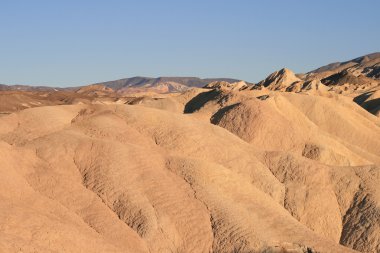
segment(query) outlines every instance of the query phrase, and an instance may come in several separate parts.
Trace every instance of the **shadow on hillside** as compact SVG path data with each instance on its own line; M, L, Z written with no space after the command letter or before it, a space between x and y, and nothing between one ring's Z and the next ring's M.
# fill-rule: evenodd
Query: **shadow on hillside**
M380 98L378 98L368 101L364 102L362 105L363 108L371 112L372 113L376 114L380 109Z
M220 93L216 90L210 90L212 91L203 92L199 94L193 98L186 104L184 109L184 113L192 113L199 110L200 109L208 102L213 99L217 98Z
M354 102L360 105L369 97L371 96L373 92L367 92L362 94L358 96L356 96L353 100Z
M229 111L231 110L239 104L240 103L238 103L224 107L219 110L210 118L210 122L215 125L217 125L225 114Z

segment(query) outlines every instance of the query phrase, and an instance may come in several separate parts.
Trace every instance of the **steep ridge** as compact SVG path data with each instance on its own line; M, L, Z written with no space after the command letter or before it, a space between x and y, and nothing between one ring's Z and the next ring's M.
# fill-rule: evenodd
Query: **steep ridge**
M380 61L380 52L365 55L348 61L332 63L327 65L311 71L307 73L308 76L313 77L317 76L321 78L338 73L342 71L347 70L352 73L356 76L362 75L373 78L378 78L379 65Z
M203 87L203 88L208 89L216 89L235 90L241 90L247 88L248 88L248 84L246 82L242 81L230 83L225 81L214 81L216 82L212 82Z
M332 96L329 92L331 89L323 84L320 80L316 79L307 80L303 80L297 77L295 73L288 69L284 68L271 74L267 78L256 84L251 87L251 89L256 90L264 90L288 92L304 93L317 95L324 96Z
M380 108L380 101L376 99L369 99L372 101L362 105L363 101L373 93L380 90L380 81L373 75L364 76L365 67L359 64L370 64L380 62L380 58L376 58L365 60L367 58L360 60L358 64L363 68L362 72L358 71L359 66L355 66L356 70L346 65L352 66L352 62L341 65L348 67L338 72L331 72L330 68L326 68L326 72L323 72L324 68L315 72L311 72L306 75L296 75L291 71L287 69L283 69L275 72L262 81L254 85L250 85L252 90L272 91L276 91L302 93L328 97L333 97L339 94L349 97L359 104L364 108L375 115L378 115L378 108ZM335 70L342 67L330 67Z
M354 75L347 70L332 75L323 79L322 78L322 83L328 86L334 87L333 91L334 90L335 90L340 93L352 93L357 90L367 90L370 88L378 86L380 83L376 80L363 76L364 75L356 76Z
M366 94L375 92L380 90L380 53L375 53L367 55L342 63L336 63L325 66L307 73L304 77L307 80L322 79L322 83L330 87L330 91L345 95L354 98L354 101L361 101ZM362 107L375 115L378 115L378 108L380 108L380 100L373 100L370 104L370 106L366 105Z
M355 103L356 102L360 105L365 109L371 113L378 116L379 118L380 114L380 90L374 90L363 94L354 98Z
M300 80L291 70L284 68L271 74L264 80L260 82L252 88L255 88L260 87L258 88L264 87L270 90L277 91L286 91L289 87L294 85L297 83L301 82L301 78Z

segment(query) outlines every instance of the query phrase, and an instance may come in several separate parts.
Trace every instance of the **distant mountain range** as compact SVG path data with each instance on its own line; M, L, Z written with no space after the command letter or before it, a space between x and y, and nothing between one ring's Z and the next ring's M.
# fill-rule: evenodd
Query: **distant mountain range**
M15 90L32 91L43 91L41 90L50 91L59 90L68 89L66 88L62 88L56 87L58 88L46 86L38 86L20 85L12 85L0 84L0 91L5 90Z
M88 85L98 87L101 85L112 89L115 91L134 93L151 91L159 93L182 92L192 87L202 87L210 83L217 81L223 81L232 83L239 81L238 79L226 78L207 78L203 79L196 77L159 77L155 78L147 77L141 77L137 76L137 77L126 78L112 81L101 82ZM0 84L0 90L24 90L28 91L33 90L73 90L78 89L85 86L65 88L56 88L45 86L12 85Z
M131 77L133 78L128 78L112 81L97 83L111 88L117 90L129 87L150 87L157 86L163 83L178 83L185 86L192 87L202 87L209 83L216 81L220 81L235 82L240 80L228 78L209 78L203 79L196 77L160 77L156 78L144 77Z
M366 84L372 80L380 80L380 52L363 56L344 62L337 62L326 65L311 71L305 74L290 75L294 79L299 79L304 81L319 80L326 85L331 85L335 84L342 85L346 83L355 84ZM229 78L206 78L202 79L197 77L159 77L155 78L147 77L138 77L125 78L118 80L95 83L89 86L98 87L102 86L110 88L114 91L121 93L135 93L148 92L161 93L182 92L194 87L203 87L214 82L222 82L235 83L241 80ZM0 84L0 90L24 90L28 91L39 90L45 90L49 91L60 90L78 90L82 87L60 88L41 86L13 85L8 85ZM286 77L289 72L285 71L281 71L274 73L266 79L256 84L261 85L268 86L274 79L278 79L275 85L287 85L282 82L282 75L284 72ZM254 84L246 82L249 85L255 86Z
M112 81L97 83L94 85L102 85L111 88L116 91L125 92L133 92L152 91L160 93L177 92L182 92L192 87L196 87L200 88L212 82L218 81L235 82L240 81L236 79L226 78L207 78L203 79L196 77L160 77L156 78L144 77L131 77L133 78L128 78Z

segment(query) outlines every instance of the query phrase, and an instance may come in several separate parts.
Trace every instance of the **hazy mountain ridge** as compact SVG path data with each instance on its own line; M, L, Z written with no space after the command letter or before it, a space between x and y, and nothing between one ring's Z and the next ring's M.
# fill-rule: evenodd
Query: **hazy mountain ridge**
M40 86L22 85L12 85L0 84L0 91L14 90L29 91L49 91L60 90L71 89L69 88L52 87L48 86Z
M82 87L97 85L102 85L111 88L116 91L124 92L129 90L135 92L146 92L151 90L157 92L161 92L165 93L170 92L181 92L190 88L195 87L199 88L216 81L236 82L241 80L229 78L209 78L187 77L159 77L155 78L147 77L143 77L135 76L137 77L126 78L112 81L100 82L83 86L62 88L60 87L38 86L22 85L10 85L0 84L0 90L23 90L27 91L40 90L72 90L79 89ZM169 89L161 89L164 85Z
M160 77L156 78L144 77L131 77L133 78L128 78L112 81L97 83L111 88L117 91L128 91L128 89L139 89L143 91L154 90L160 90L160 86L168 86L168 90L163 90L163 92L181 92L192 87L196 87L200 88L212 82L216 81L220 81L235 82L240 80L228 78L207 78L203 79L196 77Z
M209 78L187 77L156 77L158 78L136 76L136 77L127 78L111 81L100 82L89 85L103 85L116 91L125 92L145 92L149 91L165 93L172 92L182 92L193 87L201 88L212 82L221 81L232 83L240 81L239 79L227 78ZM361 75L376 80L380 79L380 53L374 53L359 57L348 61L332 63L311 71L305 74L297 74L295 78L300 78L306 80L319 79L327 81L329 77L335 74L336 75L341 72L345 72L357 77ZM65 88L42 86L14 85L8 85L0 84L0 90L26 90L30 91L35 90L51 90L74 89L79 89L84 86ZM257 84L260 85L268 79L265 79ZM252 85L252 83L246 82L248 84Z

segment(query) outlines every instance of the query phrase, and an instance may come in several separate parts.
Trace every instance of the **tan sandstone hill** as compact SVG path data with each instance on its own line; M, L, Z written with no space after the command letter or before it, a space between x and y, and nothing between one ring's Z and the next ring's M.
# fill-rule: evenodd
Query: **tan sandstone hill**
M76 88L62 89L0 86L0 252L139 252L143 253L204 252L240 253L253 252L273 253L360 252L367 253L380 252L380 139L379 92L377 69L378 57L374 54L347 62L328 65L305 75L295 74L287 69L279 70L255 85L241 81L232 80L184 78L134 78Z
M255 154L256 148L223 129L187 116L145 107L120 105L98 106L77 105L73 106L45 107L30 109L1 118L1 138L3 184L2 210L7 210L0 221L2 225L0 246L3 251L47 252L55 250L62 252L82 251L91 252L190 252L234 252L261 251L278 248L306 252L311 249L324 252L351 252L338 244L341 226L337 225L326 235L308 224L298 220L284 206L286 187ZM339 211L336 215L339 221Z

